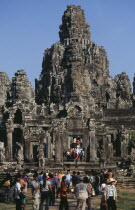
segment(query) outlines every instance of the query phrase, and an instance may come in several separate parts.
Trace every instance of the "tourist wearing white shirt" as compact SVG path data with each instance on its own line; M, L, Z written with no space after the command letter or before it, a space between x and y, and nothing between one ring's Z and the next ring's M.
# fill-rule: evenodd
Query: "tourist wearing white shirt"
M20 203L19 200L20 202L19 194L21 190L21 186L19 182L20 182L20 178L17 178L16 180L16 184L14 186L14 196L16 204L16 210L20 210Z

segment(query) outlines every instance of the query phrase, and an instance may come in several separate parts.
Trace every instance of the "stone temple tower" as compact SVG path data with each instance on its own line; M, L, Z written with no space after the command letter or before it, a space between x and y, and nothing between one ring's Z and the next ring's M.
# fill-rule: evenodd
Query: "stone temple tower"
M39 80L36 80L36 102L39 104L45 103L46 105L57 104L65 106L68 102L76 102L89 105L90 107L95 105L99 106L101 105L106 106L107 101L106 96L106 90L108 83L109 69L108 71L109 66L108 61L105 50L101 47L97 46L90 38L90 27L85 19L84 11L78 6L70 5L72 6L67 6L67 9L64 13L60 27L59 35L60 37L60 42L53 44L51 48L46 50L44 54L42 66L42 71ZM109 81L112 80L110 76Z
M135 77L133 84L133 93L128 75L124 72L115 76L114 79L109 75L109 63L105 49L101 46L99 46L91 40L90 25L86 22L84 12L80 6L69 5L62 16L62 22L59 28L59 42L55 43L49 48L45 50L42 63L42 68L39 79L35 80L35 93L30 83L27 78L27 73L23 70L18 70L15 74L11 82L5 73L0 72L0 85L1 89L0 102L0 142L4 142L5 147L6 159L8 161L17 159L18 150L17 145L24 146L22 158L25 163L34 162L40 162L39 167L44 163L40 160L45 160L47 164L54 163L53 156L54 148L56 153L55 164L65 161L63 155L67 149L70 149L80 141L84 152L84 161L91 162L97 164L100 158L108 161L108 163L121 158L126 158L129 152L128 149L129 142L135 132Z
M36 80L36 87L35 91L37 104L41 105L43 103L49 108L51 116L56 117L60 116L63 117L65 116L70 117L70 124L68 121L67 123L70 127L74 129L78 128L85 129L86 124L90 130L87 130L87 137L85 134L85 139L87 138L86 146L87 148L91 140L90 153L94 160L96 154L94 153L95 149L95 121L94 117L96 108L102 117L101 111L101 107L106 107L108 102L106 96L106 91L108 83L108 79L112 84L112 79L109 75L109 65L105 50L101 47L97 46L91 39L90 27L88 23L86 22L84 12L80 6L70 5L72 6L67 6L67 9L64 13L60 27L59 35L60 37L60 41L52 45L51 48L46 50L44 54L42 65L42 69L39 80ZM115 100L115 96L114 98L111 100ZM78 134L82 131L78 131Z
M64 13L64 14L62 18L62 25L60 25L60 33L59 31L60 38L60 42L65 45L68 45L72 43L74 45L79 44L84 48L89 42L90 44L90 27L88 23L86 22L84 12L80 7L81 6L68 6L68 8Z
M45 50L42 65L42 69L39 80L36 80L36 87L35 91L36 97L36 102L38 105L45 104L49 110L49 114L54 117L54 124L58 124L58 118L64 119L67 126L66 129L67 135L68 143L74 135L78 135L82 134L85 143L85 147L89 157L88 159L95 160L97 156L97 152L98 148L103 149L104 147L104 152L108 150L105 138L101 133L104 133L107 128L108 131L108 123L110 123L110 117L106 118L104 123L104 117L113 112L112 117L115 109L124 109L132 107L132 97L131 88L128 76L124 73L118 75L113 79L109 74L109 63L106 52L103 47L96 44L91 40L90 25L86 22L84 12L80 6L69 5L62 16L62 22L59 33L60 41L52 45L49 49ZM113 139L117 139L117 131L115 134L111 134L112 141L116 143ZM116 145L114 145L115 150ZM105 125L107 121L107 125Z

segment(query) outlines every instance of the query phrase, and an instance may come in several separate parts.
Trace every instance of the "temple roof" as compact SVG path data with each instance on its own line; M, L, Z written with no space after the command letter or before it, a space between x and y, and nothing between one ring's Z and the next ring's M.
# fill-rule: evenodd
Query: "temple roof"
M68 7L67 5L67 10L65 11L63 16L62 19L62 24L60 26L60 31L59 33L60 37L60 41L63 43L65 39L70 39L75 38L73 39L78 39L78 41L82 41L80 40L83 39L90 40L90 33L89 29L90 27L88 23L86 22L85 17L84 10L82 10L80 6L70 5Z

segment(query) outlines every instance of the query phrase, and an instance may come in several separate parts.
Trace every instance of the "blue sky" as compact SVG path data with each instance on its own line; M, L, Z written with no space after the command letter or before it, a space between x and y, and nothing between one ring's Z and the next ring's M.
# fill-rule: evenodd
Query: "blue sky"
M41 70L42 61L44 50L59 40L58 31L59 33L59 25L62 23L61 18L66 7L66 5L74 4L75 5L80 5L85 10L86 20L90 25L91 35L92 33L91 39L99 45L105 47L110 63L110 75L113 76L124 71L128 74L132 82L135 71L135 0L0 0L0 72L6 72L11 80L15 72L20 69L24 69L27 73L28 77L34 88L34 79L39 77Z

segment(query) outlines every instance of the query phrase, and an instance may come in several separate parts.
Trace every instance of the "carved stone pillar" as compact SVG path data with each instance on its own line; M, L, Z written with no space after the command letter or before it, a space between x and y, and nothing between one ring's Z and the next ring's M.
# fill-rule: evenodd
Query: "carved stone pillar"
M29 160L32 160L33 158L33 142L30 141L29 146Z
M64 138L62 143L64 150L67 150L67 146L68 136L65 131L63 134L63 138Z
M29 159L29 147L30 141L29 143L28 139L25 138L25 142L24 155L25 158Z
M105 148L106 156L107 160L113 160L113 145L111 141L111 135L106 135L106 140L107 138L106 144L106 148L105 146L106 150Z
M68 139L67 145L67 149L70 149L70 146L72 137L69 136Z
M60 157L62 162L64 157L63 154L65 151L65 146L64 148L63 142L66 142L65 133L66 132L62 132L60 135L60 152L61 150ZM67 148L67 147L66 146L66 148Z
M60 162L61 158L61 154L60 147L61 146L60 143L60 131L58 131L60 130L56 131L55 136L55 158L56 162Z
M6 157L7 161L12 161L13 158L12 151L13 146L11 145L13 144L12 140L12 136L13 128L8 128L7 131L7 144L6 153Z
M90 127L89 125L90 131L89 130L90 142L90 161L95 161L97 154L96 149L96 145L95 130L95 121L96 120L92 119L90 121Z
M48 159L51 159L51 137L49 132L47 136L48 152Z
M25 158L29 160L29 154L30 140L30 136L26 134L28 134L28 130L24 130L23 136L24 140L23 143L23 148L24 160Z
M121 156L122 158L126 158L128 155L128 148L129 134L127 134L127 133L123 128L121 135L121 141L122 139L121 144Z
M89 132L82 132L81 135L82 133L81 142L82 146L81 146L84 150L84 161L88 161L86 162L90 161L90 136Z

